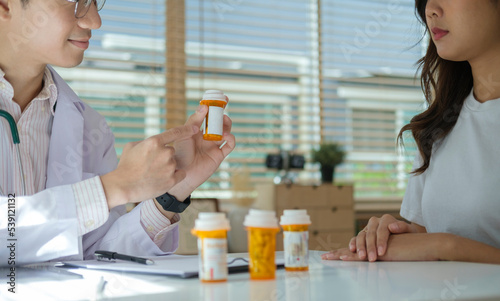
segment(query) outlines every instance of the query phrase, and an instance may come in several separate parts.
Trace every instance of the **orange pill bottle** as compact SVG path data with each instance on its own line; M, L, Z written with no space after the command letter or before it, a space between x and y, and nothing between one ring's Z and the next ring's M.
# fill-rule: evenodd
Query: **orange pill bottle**
M209 106L209 110L206 116L203 126L203 136L204 140L215 141L221 141L223 133L223 122L224 110L228 102L228 98L222 91L218 90L206 90L200 102L200 104Z
M249 269L251 280L258 280L275 279L276 267L275 259L276 243L276 235L279 231L279 228L276 216L274 211L250 209L249 213L245 218L244 222L248 235Z
M284 248L285 270L287 271L308 271L309 249L308 243L309 237L308 227L311 223L310 218L306 210L284 210L282 217L281 215L280 224L283 229L283 240Z
M200 212L196 221L195 219L195 227L191 230L192 234L198 237L199 275L199 279L203 282L223 282L227 280L228 271L227 262L227 233L230 229L229 222L224 213L204 212Z

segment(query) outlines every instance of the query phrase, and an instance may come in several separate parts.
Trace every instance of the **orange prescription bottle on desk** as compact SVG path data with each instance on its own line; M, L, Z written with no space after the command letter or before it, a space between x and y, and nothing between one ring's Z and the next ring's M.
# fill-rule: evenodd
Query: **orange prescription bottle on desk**
M280 224L284 230L283 235L285 267L285 271L308 271L309 248L308 243L309 235L308 228L311 223L310 218L306 210L284 210L283 214L281 217Z
M204 140L217 141L222 140L223 130L223 123L224 109L228 102L228 98L222 91L218 90L206 90L200 102L201 105L206 105L210 108L205 119L203 127L203 136Z
M245 217L244 224L248 232L249 271L251 279L275 279L276 267L275 259L276 241L276 235L279 231L279 228L276 216L274 211L250 209L249 214Z
M195 226L191 232L198 237L199 271L199 279L203 282L222 282L227 280L228 271L227 262L227 233L230 229L229 222L224 213L204 212L200 212L196 221L195 219Z

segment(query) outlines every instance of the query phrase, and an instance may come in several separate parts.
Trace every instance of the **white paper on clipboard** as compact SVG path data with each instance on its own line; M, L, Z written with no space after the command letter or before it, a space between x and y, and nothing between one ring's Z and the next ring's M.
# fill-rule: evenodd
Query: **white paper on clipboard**
M73 267L91 269L127 272L151 274L171 276L175 276L183 278L198 277L198 255L185 256L172 254L174 255L159 256L157 257L148 257L156 262L152 265L137 264L139 263L118 260L114 262L110 261L87 260L83 261L72 261L64 262L64 267ZM248 258L242 257L228 257L228 267L229 273L248 271ZM276 263L279 268L284 266L284 258L276 258Z

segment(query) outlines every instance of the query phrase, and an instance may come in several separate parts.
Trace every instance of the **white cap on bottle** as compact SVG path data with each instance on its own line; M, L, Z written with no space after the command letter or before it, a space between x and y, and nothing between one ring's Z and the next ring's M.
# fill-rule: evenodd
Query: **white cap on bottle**
M202 231L223 230L230 230L229 220L226 217L224 213L210 212L200 212L198 215L198 219L195 220L195 225L194 229L197 231Z
M302 209L298 209L296 210L284 210L283 214L281 217L280 221L280 225L307 225L311 224L311 221L309 215L308 215L306 210Z
M220 90L206 90L202 98L202 100L218 100L228 102L228 99L226 95Z
M246 215L243 225L247 227L272 228L278 228L278 221L276 217L275 211L264 210L250 209L248 215Z

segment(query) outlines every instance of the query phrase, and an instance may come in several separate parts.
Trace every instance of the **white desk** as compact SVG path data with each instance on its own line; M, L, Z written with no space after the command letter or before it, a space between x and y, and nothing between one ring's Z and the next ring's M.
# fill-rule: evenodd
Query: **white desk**
M32 277L17 280L17 291L15 295L7 292L4 275L5 270L2 270L0 300L87 300L91 299L136 300L172 300L187 301L191 300L242 301L248 300L257 301L285 300L289 301L332 300L500 300L500 265L494 265L448 262L378 262L374 263L358 262L321 261L319 255L325 252L311 251L310 272L293 273L287 272L283 269L278 269L276 280L268 281L250 281L248 273L230 274L228 282L215 284L205 284L196 279L183 279L172 277L84 270L78 270L85 277L81 279L65 279L65 275L58 275L54 273L53 277ZM105 279L107 283L102 293L96 294L96 288L101 277Z

